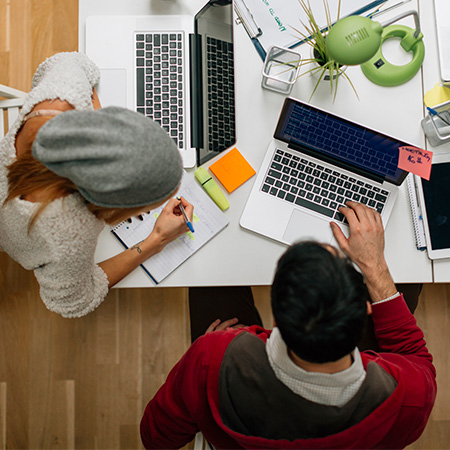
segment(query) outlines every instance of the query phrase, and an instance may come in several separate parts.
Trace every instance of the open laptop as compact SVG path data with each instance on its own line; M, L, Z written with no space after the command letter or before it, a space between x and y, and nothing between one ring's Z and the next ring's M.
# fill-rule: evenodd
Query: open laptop
M338 207L351 200L363 203L379 211L385 226L393 207L399 186L408 174L397 167L399 147L407 144L289 97L284 103L274 136L268 148L240 220L240 226L289 245L301 238L310 238L329 243L334 240L329 224L330 220L339 223L344 232L348 234L348 226Z
M86 22L86 53L101 69L99 96L103 106L122 106L142 113L158 122L175 141L183 158L184 167L193 167L196 163L201 164L236 142L235 125L233 36L233 21L232 0L211 0L193 17L184 15L126 16L89 16Z

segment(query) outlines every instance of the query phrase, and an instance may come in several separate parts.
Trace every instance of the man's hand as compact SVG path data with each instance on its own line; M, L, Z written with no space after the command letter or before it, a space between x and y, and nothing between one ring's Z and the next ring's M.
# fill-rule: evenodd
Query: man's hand
M241 328L245 326L241 324L238 324L238 320L237 318L234 318L223 321L222 323L220 319L217 319L213 322L211 324L204 333L206 334L211 332L224 330L230 327L235 328Z
M347 202L347 207L341 207L340 211L346 218L348 222L350 230L350 237L347 239L340 228L336 223L332 222L331 225L334 236L340 248L361 270L365 277L367 286L372 299L375 302L384 299L393 295L397 292L384 257L384 230L380 214L376 211L362 204L354 202Z

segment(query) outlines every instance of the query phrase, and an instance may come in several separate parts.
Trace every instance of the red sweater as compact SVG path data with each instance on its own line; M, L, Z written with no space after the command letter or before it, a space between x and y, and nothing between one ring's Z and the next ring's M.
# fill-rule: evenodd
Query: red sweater
M239 334L245 331L254 335L265 342L270 335L270 331L256 326L210 333L197 339L169 375L166 382L148 404L141 422L141 437L146 448L179 448L190 442L200 430L207 440L217 448L251 448L322 449L403 448L418 439L425 427L436 396L435 371L431 356L426 347L423 334L401 296L388 302L373 305L373 318L377 337L382 352L377 353L370 351L361 353L364 368L371 361L375 362L396 380L397 386L391 395L362 421L336 434L316 439L276 440L244 435L229 429L222 421L219 409L219 375L223 356L230 342Z

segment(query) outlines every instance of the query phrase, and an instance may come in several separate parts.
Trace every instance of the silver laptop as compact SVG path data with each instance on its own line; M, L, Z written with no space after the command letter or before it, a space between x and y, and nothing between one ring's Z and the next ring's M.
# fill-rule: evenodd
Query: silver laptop
M101 73L99 96L103 106L115 105L125 107L142 113L158 122L174 140L180 151L185 167L193 167L196 163L201 164L236 143L235 128L234 77L232 0L210 0L194 17L182 15L130 16L89 16L86 22L86 54L100 67Z
M393 207L399 186L408 174L397 167L400 146L407 144L289 97L284 103L274 136L269 146L240 220L240 226L289 245L301 238L312 238L328 243L334 240L329 224L330 220L338 223L348 236L348 228L344 217L337 209L347 201L351 200L363 203L379 211L385 226Z
M436 29L437 34L440 68L440 75L443 82L450 83L450 0L434 0L435 11Z

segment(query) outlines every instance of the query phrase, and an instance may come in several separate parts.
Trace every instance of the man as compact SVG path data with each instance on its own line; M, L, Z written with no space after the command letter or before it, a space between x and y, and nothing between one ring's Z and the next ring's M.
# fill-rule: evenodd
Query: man
M423 431L434 403L436 392L435 371L421 331L391 277L384 256L384 231L379 213L361 204L349 202L341 210L349 223L350 235L347 239L337 224L331 224L335 238L341 250L311 242L298 243L289 248L279 261L272 287L272 308L276 324L272 332L258 326L222 329L230 322L218 326L214 323L205 335L197 339L177 365L171 371L166 382L147 406L141 422L141 437L146 448L179 448L190 442L199 430L215 448L359 448L402 448L416 440ZM362 334L367 314L372 314L376 335L381 352L359 351L356 346ZM358 266L362 275L353 267L352 262Z

